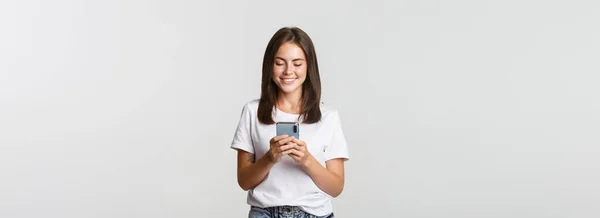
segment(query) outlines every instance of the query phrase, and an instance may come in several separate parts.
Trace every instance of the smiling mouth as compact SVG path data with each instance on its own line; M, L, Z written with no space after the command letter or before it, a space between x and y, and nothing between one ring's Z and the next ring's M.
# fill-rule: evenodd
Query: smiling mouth
M292 78L288 79L282 79L280 80L284 83L282 84L291 84L297 79L295 78Z

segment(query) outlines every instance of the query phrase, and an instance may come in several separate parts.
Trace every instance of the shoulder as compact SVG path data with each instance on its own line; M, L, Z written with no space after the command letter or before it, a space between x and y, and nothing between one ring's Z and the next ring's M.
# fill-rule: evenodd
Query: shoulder
M255 99L248 101L244 103L243 108L244 111L256 111L258 107L260 99Z
M321 120L324 122L329 122L334 121L335 123L338 119L339 121L339 114L337 109L333 106L324 104L325 103L321 103L320 108L322 116Z
M243 103L241 110L241 114L243 117L247 117L251 118L256 117L257 112L259 103L259 99L254 99Z

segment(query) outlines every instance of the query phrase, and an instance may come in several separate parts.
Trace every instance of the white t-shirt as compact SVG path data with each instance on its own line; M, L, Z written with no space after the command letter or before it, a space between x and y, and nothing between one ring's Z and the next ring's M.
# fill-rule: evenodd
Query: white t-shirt
M250 206L267 207L287 205L296 206L309 213L319 216L330 214L333 210L331 201L332 197L319 189L307 173L289 156L285 156L272 167L264 180L254 188L248 191L247 201ZM299 123L299 139L306 142L308 150L324 168L325 161L336 158L342 158L349 161L349 155L346 141L342 130L340 118L337 111L321 104L322 121L312 124ZM276 134L275 124L267 125L260 123L257 118L257 112L259 100L254 100L247 103L243 108L239 122L231 145L232 149L240 149L254 154L257 161L271 148L269 142ZM298 122L298 115L286 113L274 107L273 112L274 122L293 121Z

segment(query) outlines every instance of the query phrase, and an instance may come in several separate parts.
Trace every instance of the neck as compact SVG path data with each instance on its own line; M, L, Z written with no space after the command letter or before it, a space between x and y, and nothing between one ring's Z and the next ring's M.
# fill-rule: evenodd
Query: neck
M298 114L301 113L302 104L301 102L302 92L302 88L299 88L299 89L295 91L290 93L286 93L280 90L278 93L278 95L276 103L275 103L277 108L285 112L290 113Z

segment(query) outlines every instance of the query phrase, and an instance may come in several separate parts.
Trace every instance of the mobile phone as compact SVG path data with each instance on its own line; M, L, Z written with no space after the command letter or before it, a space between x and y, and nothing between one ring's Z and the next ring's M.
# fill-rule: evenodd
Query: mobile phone
M300 131L298 122L277 122L276 125L276 132L277 136L284 135L293 136L297 139L299 139L299 133Z

